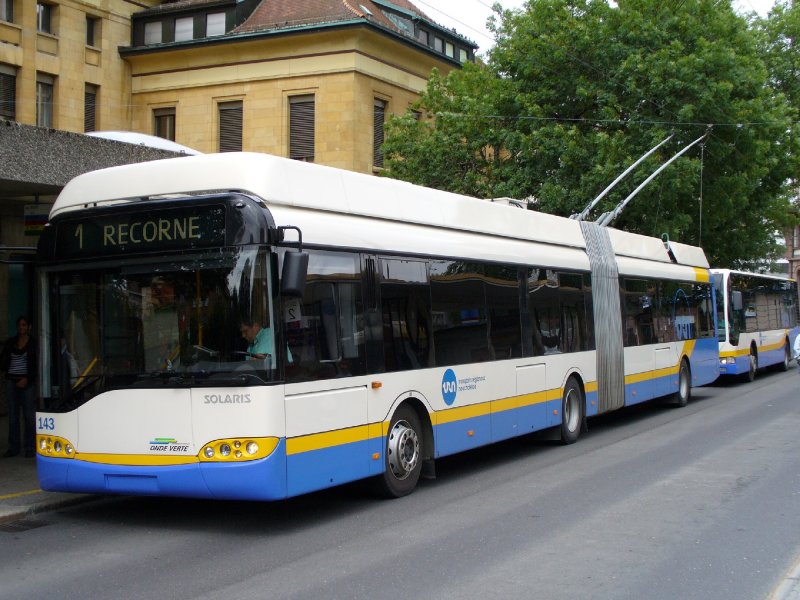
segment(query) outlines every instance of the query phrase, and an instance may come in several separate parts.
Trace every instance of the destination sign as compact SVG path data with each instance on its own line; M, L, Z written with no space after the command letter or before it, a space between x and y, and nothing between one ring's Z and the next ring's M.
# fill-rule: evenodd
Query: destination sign
M225 245L225 206L211 206L194 206L190 208L166 209L141 213L129 213L106 215L58 223L56 235L56 254L62 258L140 252L175 250Z

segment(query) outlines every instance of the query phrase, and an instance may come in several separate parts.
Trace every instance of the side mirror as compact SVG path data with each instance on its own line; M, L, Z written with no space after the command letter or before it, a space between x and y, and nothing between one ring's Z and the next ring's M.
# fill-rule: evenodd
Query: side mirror
M733 310L743 310L743 299L741 291L733 291L731 296L733 308Z
M295 297L302 297L303 295L306 281L309 258L308 253L301 251L293 252L287 251L284 256L281 280L280 292L282 296Z

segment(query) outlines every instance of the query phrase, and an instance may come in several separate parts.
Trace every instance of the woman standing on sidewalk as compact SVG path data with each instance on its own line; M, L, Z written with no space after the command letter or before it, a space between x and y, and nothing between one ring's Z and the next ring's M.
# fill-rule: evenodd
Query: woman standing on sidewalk
M35 424L34 387L37 360L34 341L30 335L30 322L26 317L22 316L17 319L17 335L7 340L0 356L0 371L5 372L6 384L6 393L9 415L9 448L3 457L12 457L20 454L21 442L19 420L21 412L23 419L25 457L33 457L35 445Z

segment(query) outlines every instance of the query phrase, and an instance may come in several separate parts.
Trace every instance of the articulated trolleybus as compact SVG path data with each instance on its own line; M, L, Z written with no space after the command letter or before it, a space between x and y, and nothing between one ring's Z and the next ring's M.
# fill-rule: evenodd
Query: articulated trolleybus
M720 344L720 374L725 375L737 375L748 381L753 381L759 368L775 365L784 370L788 370L795 336L800 332L796 281L772 275L758 274L715 268L712 272L716 289L718 333Z
M709 269L703 250L386 179L266 155L234 153L173 159L107 169L79 176L67 185L55 203L40 245L42 380L46 410L37 414L38 470L43 490L261 500L279 499L370 477L388 497L411 493L420 478L434 476L434 459L547 428L567 443L576 441L587 417L661 396L685 405L692 385L706 384L718 376L718 350Z

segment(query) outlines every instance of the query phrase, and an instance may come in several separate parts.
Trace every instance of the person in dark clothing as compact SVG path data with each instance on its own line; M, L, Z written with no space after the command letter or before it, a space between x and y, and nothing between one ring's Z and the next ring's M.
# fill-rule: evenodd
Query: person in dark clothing
M3 456L7 458L19 455L21 448L21 441L19 420L21 414L23 418L24 442L25 457L33 457L35 445L35 421L34 384L36 376L37 358L34 339L30 336L30 321L23 316L17 319L17 335L7 340L0 355L0 371L5 372L6 392L9 414L9 448Z

